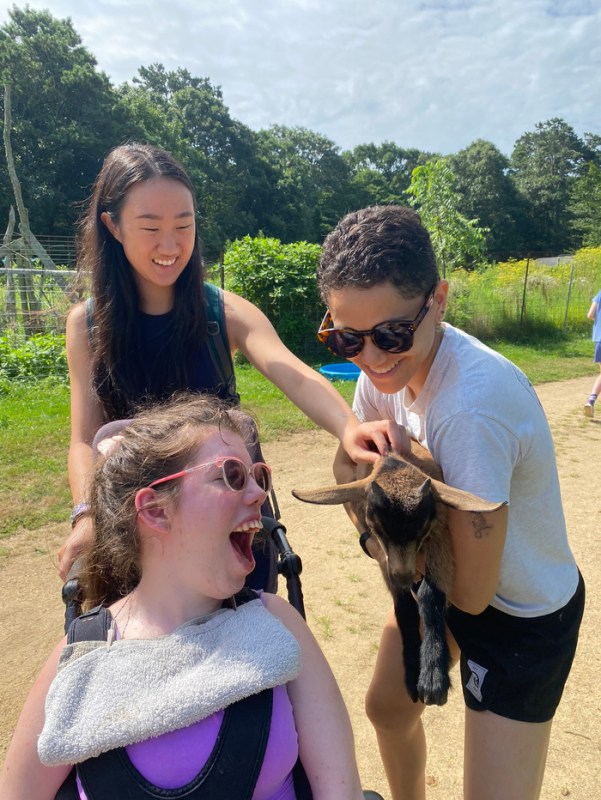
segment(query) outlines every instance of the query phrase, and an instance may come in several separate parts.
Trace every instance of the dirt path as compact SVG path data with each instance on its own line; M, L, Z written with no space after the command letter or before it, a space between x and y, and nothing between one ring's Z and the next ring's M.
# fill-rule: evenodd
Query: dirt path
M290 496L291 487L311 487L330 482L330 464L335 448L335 440L322 432L296 435L264 447L266 458L273 466L283 521L294 549L303 557L303 590L309 623L323 647L339 681L353 721L363 785L389 795L379 759L375 737L363 711L363 699L375 660L381 627L390 603L377 566L361 553L351 527L341 509L303 505ZM538 392L549 418L554 436L570 540L587 584L587 608L575 664L554 724L542 799L590 800L601 796L601 693L598 676L601 669L601 422L585 421L580 406L590 387L590 377L541 386ZM54 555L68 528L57 524L34 532L23 532L0 543L0 713L0 762L4 759L11 732L28 689L52 646L61 636L63 612ZM427 709L425 718L429 748L428 777L428 800L461 800L463 706L460 692L453 691L446 707Z

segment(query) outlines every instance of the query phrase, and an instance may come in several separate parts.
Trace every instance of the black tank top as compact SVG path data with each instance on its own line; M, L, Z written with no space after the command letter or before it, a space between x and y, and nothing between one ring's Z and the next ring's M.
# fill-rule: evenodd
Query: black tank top
M115 392L112 380L96 376L95 387L104 408L107 422L117 418L129 418L142 406L169 398L178 387L171 385L168 372L169 359L174 355L168 351L171 346L171 330L176 314L175 308L163 315L149 315L138 309L136 313L135 325L139 333L137 346L132 358L137 368L129 373L133 384L133 394L127 402L122 395L116 406L119 410L115 415L115 404L108 405L103 399ZM206 341L188 356L186 391L208 393L235 405L239 403L226 325L222 291L212 284L205 283L208 318L208 336ZM90 344L94 347L95 330L94 323L94 301L90 298L86 303L86 319Z
M164 400L171 392L166 388L167 376L156 367L165 361L156 358L157 352L169 342L169 331L176 312L172 310L162 315L150 315L138 310L139 323L142 334L141 352L139 353L140 363L149 365L147 372L147 386L149 393ZM213 362L206 342L191 359L190 365L188 390L193 391L210 393L223 399L227 399L227 387L222 382Z

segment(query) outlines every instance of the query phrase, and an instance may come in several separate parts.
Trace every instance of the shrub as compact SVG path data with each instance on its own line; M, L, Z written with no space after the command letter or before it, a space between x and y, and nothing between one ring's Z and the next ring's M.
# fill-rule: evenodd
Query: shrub
M68 372L65 347L65 334L38 334L18 344L13 334L9 332L0 336L0 393L6 393L11 384L17 382L24 382L51 377L61 383L68 383Z
M298 354L304 353L307 340L315 339L315 331L320 315L321 305L316 286L316 274L320 253L320 245L303 242L283 244L276 238L246 236L229 244L224 255L224 264L226 279L226 288L242 296L259 307L268 317L287 346Z

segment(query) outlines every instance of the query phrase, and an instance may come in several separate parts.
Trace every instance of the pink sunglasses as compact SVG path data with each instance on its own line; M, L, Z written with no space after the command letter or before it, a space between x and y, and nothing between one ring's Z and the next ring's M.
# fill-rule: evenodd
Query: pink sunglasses
M148 488L153 488L159 485L182 477L197 470L210 466L217 466L220 470L225 484L230 491L239 492L244 490L247 484L249 475L251 475L261 490L267 493L271 491L272 482L270 466L262 462L256 462L247 467L242 460L235 457L223 457L210 462L201 464L158 479L149 484Z

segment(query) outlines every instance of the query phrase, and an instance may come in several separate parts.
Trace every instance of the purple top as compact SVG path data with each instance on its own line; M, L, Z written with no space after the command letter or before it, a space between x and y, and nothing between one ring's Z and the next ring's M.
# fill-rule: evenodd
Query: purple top
M219 711L198 723L125 748L128 756L134 766L146 779L160 788L173 789L183 786L192 780L201 770L213 749L222 720L224 712ZM273 689L273 708L271 726L263 762L252 800L295 800L291 771L298 757L298 743L292 709L285 685ZM89 800L78 778L77 783L80 800Z
M160 788L174 789L187 785L201 770L213 750L225 711L221 710L203 720L181 729L126 747L126 753L133 765L144 778ZM271 726L262 765L252 800L296 800L291 772L298 758L298 740L291 703L285 686L276 686L273 691L273 704ZM89 800L78 777L77 784L80 800Z

